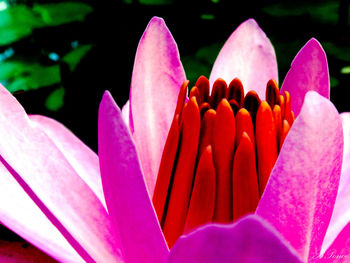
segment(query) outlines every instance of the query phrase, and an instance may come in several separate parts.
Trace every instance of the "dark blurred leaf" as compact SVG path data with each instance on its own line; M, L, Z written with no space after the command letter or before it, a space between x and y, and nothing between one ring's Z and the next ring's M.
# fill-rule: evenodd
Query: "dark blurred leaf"
M339 1L331 1L310 1L306 2L298 1L293 1L274 4L264 7L263 10L266 13L272 16L280 17L299 16L307 14L310 15L313 20L318 22L330 24L336 24L338 20Z
M77 21L83 21L86 15L93 11L92 7L86 4L77 2L60 2L62 3L36 4L35 4L33 8L33 12L40 17L44 26L55 26L72 22Z
M70 52L64 56L62 60L68 64L70 69L70 71L74 71L76 67L85 55L92 47L92 45L81 45L74 49Z
M62 108L64 104L64 100L65 90L63 87L60 87L52 92L47 98L45 102L45 107L50 110L52 111L56 111Z
M138 2L139 4L148 5L166 5L174 3L174 0L133 0L134 2Z
M15 41L31 34L33 28L41 25L41 19L33 13L31 9L24 5L15 5L17 6L10 7L4 10L0 11L0 45L10 44Z
M1 11L0 12L0 45L8 45L31 34L33 29L48 26L55 26L76 21L83 21L86 15L93 11L92 7L83 3L75 2L61 2L63 3L35 4L33 8L30 8L24 5L18 4L20 5L11 6Z
M36 62L31 63L18 60L11 61L7 61L0 63L0 81L10 92L14 92L22 90L26 91L43 87L49 86L60 82L60 74L58 65L48 66L43 66Z
M342 61L345 61L350 62L350 46L345 46L337 45L331 42L324 42L326 41L322 42L322 45L325 50L327 55L329 55L333 56Z

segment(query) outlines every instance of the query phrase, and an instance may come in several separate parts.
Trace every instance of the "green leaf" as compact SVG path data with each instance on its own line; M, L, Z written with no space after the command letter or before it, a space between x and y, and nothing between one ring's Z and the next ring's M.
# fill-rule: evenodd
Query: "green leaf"
M306 14L310 15L313 20L322 23L331 24L336 25L338 18L339 1L333 1L327 0L329 1L319 1L297 2L297 3L292 1L274 4L264 7L263 10L266 13L272 16L281 17L296 16L300 16Z
M51 92L53 93L50 93L45 102L45 107L50 110L53 111L57 111L62 108L64 104L64 100L65 90L63 87L61 87Z
M74 49L63 57L62 60L68 64L71 71L74 71L76 67L87 52L91 49L93 45L81 45Z
M322 45L325 50L327 55L329 55L333 56L342 61L350 62L350 47L348 46L343 46L337 45L331 42L322 42Z
M343 67L341 70L341 73L344 74L350 74L350 66L345 66L347 67Z
M86 15L92 12L93 8L87 4L76 2L60 2L62 3L35 4L33 8L30 8L25 5L20 4L8 7L5 9L0 11L0 46L12 44L12 43L30 35L34 28L39 28L49 26L55 26L77 21L83 21Z
M83 21L86 15L92 12L93 8L86 4L78 2L58 2L60 3L35 4L33 8L33 13L40 17L42 21L42 26L55 26L72 22L77 21Z
M43 87L49 86L60 82L60 73L58 65L48 66L43 66L36 62L29 62L18 60L11 60L0 63L0 82L11 92L15 92L21 90L26 91Z
M40 18L35 15L31 10L31 9L24 5L17 5L15 6L6 8L0 12L0 45L7 45L12 43L18 40L31 34L33 28L36 27L41 26L42 23Z

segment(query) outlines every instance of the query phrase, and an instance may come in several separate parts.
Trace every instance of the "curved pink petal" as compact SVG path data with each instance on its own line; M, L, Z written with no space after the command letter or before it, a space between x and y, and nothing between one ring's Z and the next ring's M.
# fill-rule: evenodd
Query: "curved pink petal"
M54 143L41 128L31 122L23 109L16 100L5 88L0 86L0 137L5 139L0 140L0 161L52 223L62 234L83 259L89 262L93 261L118 262L120 258L117 241L114 236L112 224L106 210L97 197L83 180L79 176Z
M126 124L126 126L130 128L131 131L130 122L130 116L131 118L130 111L130 101L128 100L122 108L122 116Z
M197 230L186 236L181 236L171 250L167 262L173 262L190 263L194 262L209 263L227 263L231 262L254 263L262 263L269 262L280 263L295 262L302 263L295 251L282 240L278 232L259 217L255 215L250 215L233 224L223 225L209 224Z
M267 82L271 79L278 81L278 76L277 63L274 49L270 41L258 25L254 19L249 19L240 25L231 35L222 48L214 64L210 77L210 84L211 88L216 78L222 78L228 83L237 76L242 82L245 93L251 90L255 90L258 94L260 98L264 99Z
M30 120L40 126L51 139L63 154L79 176L81 177L97 196L103 205L106 207L104 197L101 180L99 166L98 156L68 129L60 123L50 118L39 115L29 115Z
M341 121L338 113L332 102L312 91L307 93L303 107L299 115L286 138L274 168L271 173L267 186L257 208L256 213L271 223L277 230L297 251L304 261L318 255L331 217L337 193L341 168L343 148L343 137Z
M64 262L84 262L62 235L56 228L47 218L31 199L17 182L2 164L0 164L0 198L1 202L0 209L0 222L25 239L29 242L40 248L55 259ZM0 262L4 262L4 260L0 257Z
M321 45L316 39L313 38L308 41L295 57L287 74L281 88L281 92L285 91L289 91L291 95L291 106L295 116L298 116L304 101L305 94L312 90L329 99L330 95L330 85L328 67L326 55Z
M52 263L56 262L51 258L43 253L39 250L32 246L28 246L25 242L18 241L14 242L4 241L0 241L0 262L5 263Z
M342 230L331 245L324 254L320 255L317 259L321 259L320 260L316 262L328 263L326 262L341 263L346 263L350 262L350 223L348 223Z
M162 18L154 17L149 23L139 43L135 59L132 78L130 99L132 119L133 135L141 163L144 175L150 196L153 195L156 179L163 150L175 109L178 95L181 86L185 80L185 74L179 56L177 46Z
M344 149L342 167L342 171L340 179L338 192L332 216L322 247L321 253L323 253L335 239L344 226L350 222L350 170L350 113L341 113L340 116L342 121L344 138Z
M111 96L109 92L105 92L100 105L99 114L99 138L99 155L102 180L108 210L121 241L126 262L163 262L168 253L167 247L150 199L142 173L134 143L122 117L121 112Z

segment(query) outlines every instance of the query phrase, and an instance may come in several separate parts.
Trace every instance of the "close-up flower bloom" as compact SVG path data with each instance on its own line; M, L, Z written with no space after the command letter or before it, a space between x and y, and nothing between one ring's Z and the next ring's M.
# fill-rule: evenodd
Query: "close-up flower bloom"
M99 109L98 132L98 156L58 121L39 115L27 115L21 105L4 87L0 86L0 198L0 223L60 262L350 262L350 167L349 162L350 113L339 114L330 100L330 85L326 54L318 41L312 38L302 48L296 56L279 90L277 65L274 47L253 18L243 22L231 35L222 48L215 62L209 80L201 75L187 96L188 84L175 41L162 18L154 17L149 23L138 45L134 63L129 100L121 111L108 91L104 93ZM7 262L6 254L0 249L0 261Z

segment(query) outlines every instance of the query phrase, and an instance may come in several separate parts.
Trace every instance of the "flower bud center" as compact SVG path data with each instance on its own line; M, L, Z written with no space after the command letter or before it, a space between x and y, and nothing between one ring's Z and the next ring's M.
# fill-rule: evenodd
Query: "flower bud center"
M223 79L218 79L214 82L210 96L208 78L201 76L190 91L189 99L186 103L188 81L184 82L180 91L174 117L163 152L156 185L153 197L153 204L169 247L173 245L179 236L190 231L199 226L209 222L228 223L255 211L285 138L294 121L294 114L291 110L291 99L288 91L281 95L276 82L272 79L267 83L266 92L266 101L261 101L259 97L255 91L249 91L244 97L244 90L241 81L235 77L228 86Z

